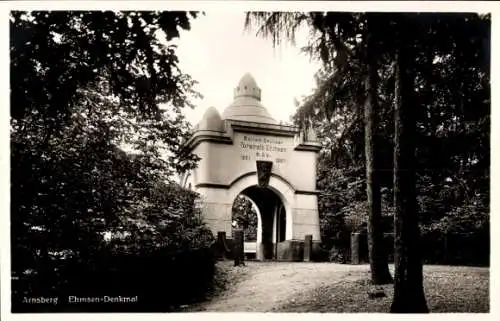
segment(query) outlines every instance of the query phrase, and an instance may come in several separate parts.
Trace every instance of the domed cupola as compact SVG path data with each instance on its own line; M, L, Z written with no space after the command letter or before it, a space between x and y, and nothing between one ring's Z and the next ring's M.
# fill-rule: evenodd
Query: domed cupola
M202 119L199 123L197 127L198 131L214 131L223 132L224 130L223 121L219 113L215 107L209 107L204 114Z
M277 124L277 121L270 115L268 111L261 103L261 91L252 75L250 73L246 73L241 79L238 85L234 90L234 100L224 111L222 115L222 119L236 120L272 124Z

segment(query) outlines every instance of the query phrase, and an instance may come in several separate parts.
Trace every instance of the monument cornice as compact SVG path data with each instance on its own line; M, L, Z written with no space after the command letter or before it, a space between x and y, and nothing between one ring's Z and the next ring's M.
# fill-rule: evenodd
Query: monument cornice
M194 186L197 188L209 188L226 189L230 189L232 185L226 184L225 184L205 183L200 183ZM294 194L299 195L319 195L321 192L317 190L294 190Z
M283 125L279 125L253 122L245 121L231 120L227 120L230 124L233 131L250 133L259 134L266 134L280 136L289 137L293 137L299 134L299 129L297 126Z
M319 152L321 149L322 148L320 143L310 142L305 142L307 143L302 143L298 145L294 148L294 150L299 151L306 151Z
M226 131L218 131L206 130L196 131L183 145L183 150L192 150L199 144L205 141L222 144L233 144L232 136L232 132L241 132L255 134L272 135L284 137L295 137L300 134L300 130L298 126L278 124L280 125L236 120L224 120L227 122ZM295 150L306 151L319 151L320 146L309 142L299 144L299 145L294 148Z
M233 186L236 182L246 177L251 176L257 176L257 171L251 171L246 173L245 173L235 178L229 185L229 187ZM289 186L290 188L291 189L295 191L296 190L294 186L287 180L278 174L274 173L276 172L272 172L271 171L270 176L275 178L281 181Z
M211 131L205 130L203 131L199 131L194 133L183 145L183 150L192 150L199 144L204 141L207 141L215 143L224 144L233 144L233 140L223 132Z
M200 183L195 185L196 188L209 188L226 189L230 189L238 181L246 177L251 176L257 176L257 171L252 171L243 174L235 178L232 182L228 184L210 183ZM295 195L319 195L321 192L318 190L301 190L295 189L293 185L287 180L275 173L271 173L271 177L277 178L282 181L286 184L293 190Z
M318 195L322 192L321 191L315 190L307 191L309 190L297 190L296 189L295 194L306 195Z

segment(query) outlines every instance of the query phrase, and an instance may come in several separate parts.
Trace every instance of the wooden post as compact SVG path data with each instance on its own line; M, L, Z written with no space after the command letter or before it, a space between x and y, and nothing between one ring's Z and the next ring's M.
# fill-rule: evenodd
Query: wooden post
M280 211L280 207L279 205L276 209L275 207L275 250L274 248L275 254L274 252L275 261L278 261L279 257L278 256L278 244L280 240L281 235L280 234L280 218L281 220Z
M304 262L308 262L311 261L312 245L312 235L307 235L305 236L304 251Z
M237 228L234 232L234 266L244 265L244 235L243 230Z
M448 250L449 239L448 234L445 230L444 237L444 260L445 264L452 264L454 263L450 262L450 256Z
M351 264L358 264L360 263L359 252L359 233L351 233Z

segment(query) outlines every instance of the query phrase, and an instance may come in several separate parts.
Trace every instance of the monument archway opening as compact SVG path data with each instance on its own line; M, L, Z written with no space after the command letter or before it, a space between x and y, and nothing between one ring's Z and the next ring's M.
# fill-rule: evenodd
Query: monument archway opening
M242 229L244 233L244 239L245 255L249 258L256 258L258 224L260 224L260 213L258 208L254 201L244 194L240 194L233 200L232 211L232 219L233 235L235 227L236 228Z
M245 235L245 245L246 254L252 254L255 250L255 255L258 260L267 260L278 259L279 247L279 243L286 241L286 212L284 204L279 195L270 188L261 187L257 185L253 185L242 190L234 202L242 204L241 200L244 199L254 207L254 211L250 211L242 205L238 210L233 203L233 228L237 223L239 228L243 228ZM247 217L241 218L242 214ZM256 219L252 223L252 218Z
M181 185L190 186L201 195L203 218L213 233L224 232L228 238L232 238L233 224L233 207L235 200L242 195L253 203L257 214L256 251L257 259L263 260L274 259L289 261L299 261L303 259L303 250L305 235L312 235L313 251L319 248L320 242L319 217L317 204L316 175L317 154L321 147L312 128L302 128L277 122L261 103L261 91L251 74L245 74L234 90L234 101L221 113L214 107L208 108L192 136L183 146L184 151L196 154L200 159L197 168L182 174Z

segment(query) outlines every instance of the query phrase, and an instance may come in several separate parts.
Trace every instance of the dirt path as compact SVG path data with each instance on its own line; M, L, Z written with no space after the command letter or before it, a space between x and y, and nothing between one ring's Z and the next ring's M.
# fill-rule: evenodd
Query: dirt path
M330 263L322 263L246 262L247 266L243 268L246 274L243 280L237 283L232 289L228 289L224 294L198 307L200 311L215 312L268 312L294 298L298 293L310 290L325 284L329 284L350 278L355 278L369 270L369 266L363 265L355 266Z

